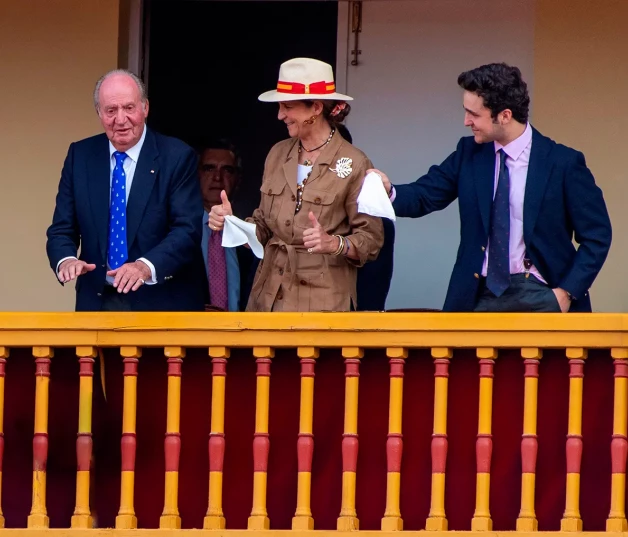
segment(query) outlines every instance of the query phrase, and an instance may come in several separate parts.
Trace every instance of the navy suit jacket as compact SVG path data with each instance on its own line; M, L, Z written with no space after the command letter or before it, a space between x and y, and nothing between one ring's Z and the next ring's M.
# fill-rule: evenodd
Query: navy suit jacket
M154 265L158 282L154 285L143 285L136 291L130 291L126 297L132 311L204 311L207 282L200 245L202 229L203 205L197 177L197 158L193 150L182 142L147 129L145 140L138 159L127 204L127 237L129 262L144 257ZM110 165L109 142L105 133L71 144L63 167L52 224L47 231L47 253L52 269L56 272L57 263L65 257L76 256L80 245L79 259L96 265L96 269L79 277L76 284L76 311L100 311L106 274L110 184Z
M562 287L574 297L570 311L591 311L589 290L607 256L611 242L611 224L601 190L596 185L582 153L557 143L533 129L532 145L525 191L523 216L524 240L528 256L551 288ZM479 280L488 240L491 210L494 191L495 155L493 143L477 144L471 136L460 139L456 150L441 165L431 167L427 174L411 184L395 186L396 196L393 205L397 216L419 217L445 208L458 197L461 225L461 239L443 310L448 311L473 311L477 297ZM579 245L577 250L571 242L574 238Z

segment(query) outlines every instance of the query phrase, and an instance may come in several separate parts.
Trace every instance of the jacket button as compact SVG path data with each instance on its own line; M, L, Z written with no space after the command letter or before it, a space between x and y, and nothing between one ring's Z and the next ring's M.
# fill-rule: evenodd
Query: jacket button
M296 201L296 196L294 195L292 195L291 198L292 201Z
M103 268L107 267L106 266L104 263L102 266L101 264L102 268Z
M279 270L279 275L283 276L284 272L284 271L281 267Z
M474 277L477 279L479 279L479 277L480 277L478 273L474 273Z
M97 293L97 296L100 297L102 296L102 293Z
M485 252L484 251L486 250L485 246L481 246L481 251Z
M269 189L268 194L271 195L272 195L272 189Z
M287 250L286 246L285 245L281 245L280 249L282 252L286 252Z
M306 284L307 286L307 282L305 280L301 280L300 283L300 284L305 286Z
M277 300L282 300L283 298L283 294L280 290L276 297Z
M321 198L317 197L316 199L315 197L315 201L314 199L315 204L320 205L321 203Z
M290 220L286 220L285 222L285 226L289 227L291 225L291 221Z

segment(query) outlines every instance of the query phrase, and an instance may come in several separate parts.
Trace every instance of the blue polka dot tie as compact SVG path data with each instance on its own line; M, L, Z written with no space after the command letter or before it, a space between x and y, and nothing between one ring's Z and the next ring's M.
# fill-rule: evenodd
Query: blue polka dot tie
M128 157L125 153L115 151L113 154L116 160L112 176L109 224L108 257L108 263L111 269L116 269L126 262L128 258L127 241L126 228L126 174L123 167L124 160Z
M510 211L509 198L510 184L508 168L505 164L507 156L504 151L500 149L500 167L497 187L492 207L491 222L489 238L489 249L486 285L489 290L499 298L510 285L510 265L509 250L510 228Z

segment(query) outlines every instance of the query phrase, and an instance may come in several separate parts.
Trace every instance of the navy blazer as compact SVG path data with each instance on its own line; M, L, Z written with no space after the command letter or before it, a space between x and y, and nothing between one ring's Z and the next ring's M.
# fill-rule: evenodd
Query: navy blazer
M603 265L610 247L612 234L610 220L601 190L596 185L582 153L557 143L533 129L531 153L525 190L523 217L524 240L528 256L551 288L562 287L574 297L570 311L591 311L589 289ZM445 208L458 197L461 225L461 239L443 310L448 311L473 311L476 302L481 271L488 241L491 210L494 192L495 156L493 143L477 144L471 136L460 139L456 150L441 165L431 167L427 174L411 184L395 186L396 196L393 206L398 217L420 217ZM575 239L580 247L576 249L571 240Z
M200 245L202 231L203 205L197 177L197 158L195 152L180 140L164 136L147 128L145 140L139 156L127 205L127 237L129 262L144 257L154 265L158 282L154 285L143 285L136 291L129 291L126 299L133 311L203 311L208 287ZM65 257L76 256L80 245L80 260L96 264L96 269L79 277L76 284L76 311L100 311L106 274L110 184L110 165L109 142L104 133L71 144L63 167L52 224L47 231L47 252L51 267L56 274L57 263Z

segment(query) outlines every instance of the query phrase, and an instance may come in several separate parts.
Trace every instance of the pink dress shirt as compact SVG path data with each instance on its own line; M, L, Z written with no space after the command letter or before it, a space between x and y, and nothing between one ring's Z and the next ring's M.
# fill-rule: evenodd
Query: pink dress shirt
M495 141L494 144L496 165L495 163L494 194L497 188L499 173L499 150L503 149L507 156L506 161L510 179L510 192L509 196L510 206L510 239L509 243L510 273L515 274L525 272L524 260L526 249L523 236L523 212L526 183L532 144L532 129L528 123L522 135L505 146ZM482 272L482 276L487 277L489 243L486 249ZM532 266L529 272L541 281L546 283L536 268Z

